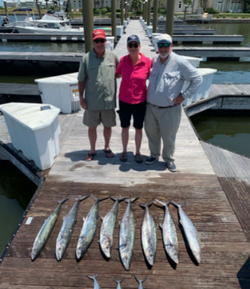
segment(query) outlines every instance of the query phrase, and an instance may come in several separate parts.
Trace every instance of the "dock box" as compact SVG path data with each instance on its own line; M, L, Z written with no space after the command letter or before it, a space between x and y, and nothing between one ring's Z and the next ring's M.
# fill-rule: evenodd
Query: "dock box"
M202 76L203 77L203 81L201 85L199 87L197 92L190 98L185 99L182 104L184 106L188 105L192 103L200 100L209 97L209 94L213 79L214 73L218 72L217 71L216 69L204 68L198 68L198 70ZM190 83L185 81L185 82L183 86L184 91L185 89L189 84Z
M72 73L50 77L45 78L35 79L38 84L39 89L41 97L43 103L51 104L59 108L62 113L68 113L77 112L80 108L80 101L79 97L78 86L77 73Z
M60 111L57 107L47 104L19 103L9 103L7 104L0 105L0 109L3 113L11 139L14 148L22 151L23 155L30 160L33 160L39 169L44 170L52 167L55 158L60 152L59 140L60 128L58 121L58 115Z

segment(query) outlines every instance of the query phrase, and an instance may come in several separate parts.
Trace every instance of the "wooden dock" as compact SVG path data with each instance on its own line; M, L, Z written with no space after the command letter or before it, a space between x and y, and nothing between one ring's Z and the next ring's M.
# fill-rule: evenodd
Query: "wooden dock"
M12 242L8 247L0 268L0 289L38 289L57 288L64 289L83 288L88 289L93 288L93 281L85 277L100 272L97 278L102 288L116 288L117 284L112 279L125 277L121 288L139 288L134 275L140 278L149 277L143 284L143 288L203 289L207 288L250 289L250 270L249 266L250 242L247 226L248 214L243 215L249 204L247 195L248 187L244 184L236 186L237 199L229 186L222 185L221 178L211 164L184 111L176 143L176 157L177 173L170 173L162 160L150 166L135 163L133 154L134 150L134 130L130 128L129 157L128 163L120 163L119 158L122 149L119 124L114 128L111 143L111 147L116 154L113 159L106 158L103 151L102 127L98 128L97 154L94 160L88 163L83 160L89 147L86 127L82 125L82 111L69 115L60 115L59 120L62 132L60 136L61 151L32 204ZM178 224L177 210L170 206L177 228L180 250L180 264L174 266L165 254L160 229L157 229L158 241L156 261L152 268L147 267L142 251L140 237L140 229L144 212L135 202L132 206L136 220L136 234L133 258L130 270L126 271L121 264L118 252L118 242L119 226L117 221L114 236L114 245L111 259L107 262L101 254L98 242L101 220L94 240L86 254L78 264L75 259L75 249L82 223L82 218L86 216L94 201L91 197L80 203L77 218L71 241L62 261L58 263L55 258L55 243L63 218L74 204L72 196L62 207L59 218L46 246L39 257L32 263L30 259L31 248L36 235L45 220L56 207L55 199L62 199L68 195L82 196L91 193L98 197L109 196L134 196L141 192L138 202L145 203L157 198L164 201L172 199L179 203L186 202L185 211L196 225L201 237L202 249L202 259L199 267L193 262ZM150 43L138 21L131 21L127 29L127 36L123 35L116 48L116 53L120 56L126 54L126 37L136 31L142 41L142 52L149 56L153 56ZM99 203L99 215L104 216L111 208L114 202L109 199ZM156 223L161 224L165 212L160 208L152 206L151 211ZM144 160L149 153L146 136L144 136L141 150ZM239 219L236 208L238 200L245 201L245 206L241 213L242 219ZM250 163L239 164L244 171L244 178L249 178ZM121 202L117 217L120 221L126 207L126 202ZM231 190L231 200L227 195L227 189ZM224 162L218 158L220 166L224 167ZM28 218L32 218L31 224L26 224ZM234 163L230 161L230 166L234 168ZM224 180L231 177L228 173ZM10 141L5 136L5 142ZM240 196L244 192L244 199ZM243 218L245 225L241 224Z

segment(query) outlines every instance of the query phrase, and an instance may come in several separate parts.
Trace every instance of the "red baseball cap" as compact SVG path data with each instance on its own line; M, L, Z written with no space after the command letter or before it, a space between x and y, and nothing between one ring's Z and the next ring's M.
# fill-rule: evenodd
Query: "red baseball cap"
M106 39L106 34L104 30L100 29L95 29L97 30L94 30L92 34L92 38L93 40L98 39Z

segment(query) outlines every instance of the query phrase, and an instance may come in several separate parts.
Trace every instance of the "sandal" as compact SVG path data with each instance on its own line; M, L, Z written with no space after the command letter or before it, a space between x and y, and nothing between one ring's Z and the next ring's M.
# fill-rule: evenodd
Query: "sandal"
M96 154L97 153L88 153L85 158L86 161L92 161L94 158Z
M138 163L142 163L143 161L141 154L136 154L135 157L135 161Z
M106 155L107 158L113 158L114 156L114 152L113 154L112 150L108 149L110 150L104 150L106 149L103 150Z
M120 157L120 161L122 162L126 162L127 160L127 152L123 152Z

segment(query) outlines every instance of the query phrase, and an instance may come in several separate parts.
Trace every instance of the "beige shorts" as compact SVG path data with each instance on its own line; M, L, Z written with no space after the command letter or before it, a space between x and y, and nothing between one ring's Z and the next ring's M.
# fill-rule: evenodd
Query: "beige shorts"
M108 109L104 110L100 110L94 111L85 110L83 118L83 122L86 126L91 127L96 127L101 123L106 127L112 127L116 126L116 119L115 110L113 109Z

